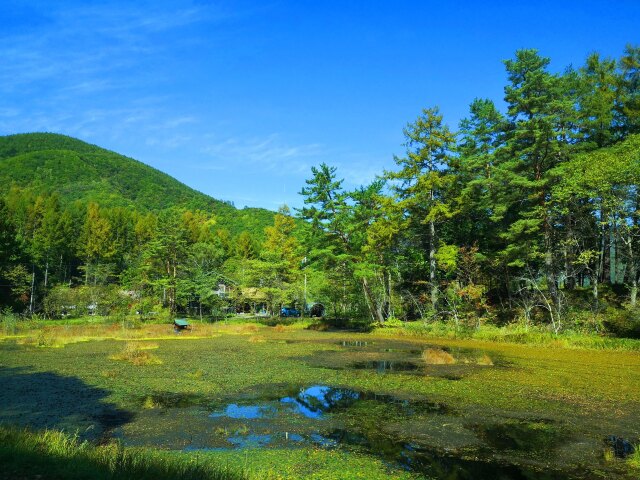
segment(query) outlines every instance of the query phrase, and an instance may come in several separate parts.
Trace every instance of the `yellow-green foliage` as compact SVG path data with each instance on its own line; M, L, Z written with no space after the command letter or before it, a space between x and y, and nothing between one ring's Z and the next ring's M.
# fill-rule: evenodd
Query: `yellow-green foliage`
M145 409L152 409L159 408L160 406L158 402L156 402L153 396L146 396L143 402L142 407Z
M147 350L158 348L157 344L146 345L142 343L127 342L123 350L119 353L111 356L110 358L114 360L122 360L127 361L136 366L151 365L158 365L163 363L161 359Z
M605 462L613 462L615 459L616 458L614 453L612 449L610 448L605 448L603 455Z
M627 463L632 469L640 471L640 445L635 445L635 449L634 453L627 458Z

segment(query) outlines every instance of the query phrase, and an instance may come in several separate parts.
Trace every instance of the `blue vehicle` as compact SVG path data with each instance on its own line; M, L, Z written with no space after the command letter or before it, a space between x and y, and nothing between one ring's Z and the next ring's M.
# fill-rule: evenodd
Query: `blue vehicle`
M282 307L281 309L280 316L283 317L299 317L301 316L301 312L295 308L289 307Z

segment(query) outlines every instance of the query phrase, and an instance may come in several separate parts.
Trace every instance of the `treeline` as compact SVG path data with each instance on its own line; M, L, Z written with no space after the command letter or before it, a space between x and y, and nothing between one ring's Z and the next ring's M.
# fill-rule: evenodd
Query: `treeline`
M351 293L359 290L361 311L380 323L393 317L447 320L458 326L476 326L484 322L504 323L519 320L526 324L541 323L558 332L568 327L599 331L605 328L638 328L637 300L640 253L640 48L628 47L618 61L591 54L583 67L558 74L549 71L549 60L534 50L518 50L514 58L506 61L505 113L490 100L478 98L472 102L469 114L454 133L445 123L437 107L426 109L404 129L406 154L395 158L396 169L382 173L374 183L351 192L345 191L335 169L324 164L315 169L303 192L306 206L300 213L313 228L308 240L313 258L334 283L337 297L347 284Z
M174 207L156 213L142 212L126 207L102 207L96 203L75 202L63 207L56 194L40 194L13 185L0 201L0 281L3 304L23 313L43 315L50 318L96 314L125 316L130 314L170 316L180 312L202 315L221 314L231 307L254 309L258 306L272 311L282 303L296 301L295 276L287 271L289 264L297 264L297 241L291 236L296 223L286 208L276 216L274 225L263 232L244 231L233 237L227 229L218 227L215 215L207 212Z
M582 67L553 74L547 59L534 50L520 50L506 64L505 112L488 99L475 99L455 132L447 126L437 107L426 109L404 129L406 153L395 158L396 167L354 191L346 191L336 169L325 164L316 167L301 192L305 205L295 219L284 206L268 228L231 234L210 211L175 207L153 211L78 201L62 205L56 195L38 192L36 187L12 186L0 200L0 285L4 303L19 311L56 317L89 313L126 314L157 312L208 315L231 310L261 310L276 315L280 307L323 303L328 315L384 323L418 319L448 322L456 328L477 327L483 323L541 325L555 332L568 329L629 334L640 325L637 303L640 257L640 48L629 46L618 60L591 54Z

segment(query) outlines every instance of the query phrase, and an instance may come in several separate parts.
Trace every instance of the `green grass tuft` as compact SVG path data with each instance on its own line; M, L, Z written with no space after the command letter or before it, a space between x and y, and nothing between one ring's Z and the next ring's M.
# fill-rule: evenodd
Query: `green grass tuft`
M238 480L248 478L244 473L224 467L210 461L205 461L193 455L169 453L156 450L123 447L121 443L113 443L103 446L95 446L87 442L81 442L75 437L56 431L34 432L0 425L0 463L2 467L0 478L31 478L66 479L70 480L90 478L94 480L161 480L165 479L200 480Z
M635 449L634 453L627 457L627 463L632 469L640 471L640 445L635 445Z

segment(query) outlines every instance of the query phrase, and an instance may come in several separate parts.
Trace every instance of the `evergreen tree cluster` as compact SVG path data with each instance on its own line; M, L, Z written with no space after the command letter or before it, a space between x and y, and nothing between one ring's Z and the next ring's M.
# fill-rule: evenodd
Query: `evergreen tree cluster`
M345 192L334 168L321 164L303 190L306 206L301 212L313 231L310 242L319 266L336 282L361 290L360 311L380 323L391 317L445 320L458 327L517 321L545 324L554 331L577 327L600 331L619 317L627 327L638 329L637 299L640 252L640 102L640 48L629 46L618 61L591 54L583 67L553 74L549 68L550 61L535 50L520 50L506 63L505 113L490 100L478 98L471 103L468 117L461 121L457 133L449 129L437 107L427 108L404 129L406 154L395 158L396 169L382 173L375 182L354 192Z

